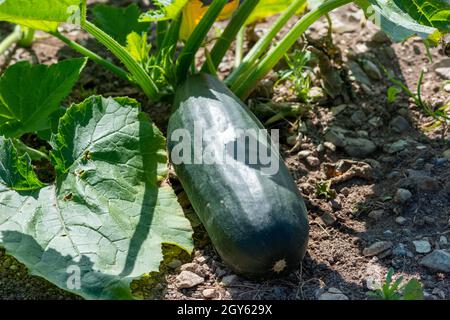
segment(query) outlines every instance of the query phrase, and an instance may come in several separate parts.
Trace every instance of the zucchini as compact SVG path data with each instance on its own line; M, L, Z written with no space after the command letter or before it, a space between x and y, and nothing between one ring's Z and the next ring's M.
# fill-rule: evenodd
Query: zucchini
M196 157L195 147L203 146L203 150L223 150L223 139L211 139L207 141L195 141L195 133L194 124L209 133L214 133L219 137L241 130L263 130L262 124L232 92L218 78L205 74L198 74L189 78L177 91L168 128L168 148L175 171L196 212L205 228L216 250L226 264L236 273L244 276L256 278L269 278L289 273L297 269L306 252L309 229L306 208L296 185L283 161L271 142L259 147L276 153L279 170L273 175L264 174L263 166L253 165L246 159L234 157L232 164L207 164ZM181 135L179 128L190 134L191 140L190 147L181 151L180 145L186 137ZM186 156L186 160L191 153L192 161L179 162L179 158ZM246 150L250 149L248 142ZM173 161L176 154L177 161Z

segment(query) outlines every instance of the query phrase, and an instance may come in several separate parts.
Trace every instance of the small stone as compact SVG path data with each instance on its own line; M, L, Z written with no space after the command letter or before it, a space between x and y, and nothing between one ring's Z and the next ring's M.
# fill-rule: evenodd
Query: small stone
M408 129L409 131L410 126L409 122L403 117L401 116L397 116L391 121L390 125L393 131L397 133L402 133L407 131Z
M406 203L411 199L413 195L412 194L409 190L400 188L401 189L398 189L395 196L395 200L400 203Z
M339 114L345 110L348 106L349 105L343 104L341 105L339 105L331 108L331 111L334 116L338 115Z
M367 257L374 256L375 256L385 251L389 250L393 246L392 242L388 241L381 241L377 242L368 247L366 247L363 251L363 255Z
M442 78L444 80L450 80L450 67L442 67L444 68L439 68L435 69L436 74Z
M381 288L382 285L381 284L380 280L373 276L370 276L366 278L365 282L368 289L373 291Z
M383 234L386 238L390 238L393 237L394 233L393 231L389 230L385 230L383 233Z
M329 291L324 293L319 296L318 300L348 300L350 299L339 290L335 288L331 288L328 290Z
M448 244L448 239L444 236L440 236L439 241L439 245L442 246L447 246Z
M327 226L331 226L335 224L337 220L336 219L332 214L326 212L324 214L320 216L320 218Z
M235 275L229 275L224 277L223 277L221 281L222 285L226 286L230 286L235 285L239 278Z
M416 240L418 241L413 241L414 246L417 253L425 254L431 252L432 248L431 249L431 245L428 241L424 240Z
M298 155L299 159L305 159L311 155L311 151L307 150L303 150L299 152Z
M382 79L382 75L380 70L378 66L373 62L367 59L363 59L361 62L361 64L362 68L367 75L371 78L375 80L380 80Z
M210 299L215 298L216 294L216 293L215 289L206 289L202 291L202 294L204 298Z
M450 93L450 83L446 83L448 84L445 84L443 89L445 90L443 91Z
M192 272L188 271L182 271L176 278L176 285L179 289L192 288L201 284L204 282L204 278Z
M176 269L182 265L182 262L181 261L177 259L173 259L167 266L172 269Z
M402 151L406 149L409 143L407 141L403 140L399 140L391 144L387 144L384 148L384 151L390 154L396 153Z
M443 166L448 162L448 158L444 158L446 157L442 158L436 158L435 161L435 166L439 167Z
M447 251L441 250L436 250L434 251L423 258L420 263L422 265L433 270L438 271L450 273L450 255Z
M389 37L388 37L384 31L380 30L379 29L372 37L372 41L377 43L382 44L387 43L387 44L391 43L391 41Z
M342 205L336 200L331 200L329 203L333 210L336 211L340 210L342 209Z
M357 110L352 114L351 119L355 125L360 126L364 124L366 122L367 118L366 114L361 110Z
M328 149L333 152L337 151L336 150L336 146L332 143L327 141L328 142L325 142L323 143L324 147Z
M392 254L395 256L403 257L407 256L407 252L406 247L405 245L400 243L400 244L393 249Z
M308 156L306 159L306 162L312 167L316 167L320 165L320 160L316 157L312 156Z
M346 140L346 144L344 148L345 150L350 156L355 157L359 157L363 158L371 154L376 151L377 148L375 144L370 140L362 138L347 138Z
M397 224L401 225L405 225L407 223L407 219L401 216L400 216L396 218L395 221Z
M449 149L445 151L444 150L443 157L445 157L446 159L450 159L450 149Z
M226 275L227 272L223 269L219 268L216 268L215 273L216 277L219 278L224 277L222 276Z
M195 263L189 263L182 265L180 268L181 271L188 271L196 274L203 277L205 275L204 273L204 269L199 265Z
M384 215L384 210L380 209L381 210L375 210L370 212L368 215L371 219L373 219L377 221L381 219Z
M320 153L324 152L325 148L324 143L323 145L322 143L318 145L316 149L317 152Z

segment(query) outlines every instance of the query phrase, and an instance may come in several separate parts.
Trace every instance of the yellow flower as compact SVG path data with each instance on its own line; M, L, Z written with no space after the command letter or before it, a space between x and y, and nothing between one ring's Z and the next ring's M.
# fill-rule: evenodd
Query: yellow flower
M180 32L180 39L187 40L194 30L208 9L209 6L213 0L189 0L183 9L183 14L181 27ZM229 18L239 5L239 0L228 0L228 4L224 8L219 16L218 20L221 20Z

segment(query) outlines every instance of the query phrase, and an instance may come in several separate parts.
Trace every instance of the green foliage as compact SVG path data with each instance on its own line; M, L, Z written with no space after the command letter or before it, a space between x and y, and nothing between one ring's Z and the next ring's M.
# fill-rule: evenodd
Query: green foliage
M390 88L389 86L387 93L387 97L388 103L393 103L397 101L398 95L398 94L402 92L402 89L397 86L391 86Z
M260 2L247 20L247 24L250 24L262 19L284 12L288 7L292 4L293 0L261 0ZM305 0L303 4L297 11L297 13L301 13L306 9L307 1Z
M28 0L8 0L4 1L0 1L0 21L6 21L36 29L47 31L55 31L60 23L68 22L69 23L79 23L81 18L80 4L84 1L82 0L36 0L32 1Z
M292 54L285 55L285 58L288 68L289 69L281 71L280 76L279 82L288 80L292 83L294 91L295 91L299 99L303 102L307 102L311 85L311 79L310 75L312 71L307 64L311 61L311 52L306 50L295 50Z
M418 35L425 39L432 37L436 37L436 32L449 32L449 24L450 4L443 0L429 1L431 0L358 0L354 1L361 6L365 11L368 18L381 27L394 41L399 42L414 35Z
M404 277L400 277L393 282L393 276L394 272L393 268L390 268L386 276L386 280L379 289L373 290L375 291L369 293L369 296L379 299L384 300L423 300L424 298L422 285L420 283L417 279L412 279L402 286L403 278Z
M150 26L150 23L140 22L138 21L141 13L139 8L136 4L132 4L125 8L122 8L104 4L99 4L94 7L92 11L94 19L94 23L100 28L107 33L122 45L126 45L127 41L127 36L132 33L142 34L148 30Z
M337 194L335 190L331 188L331 180L327 180L329 181L319 182L316 185L316 196L325 198L327 200L332 200L336 198L337 196Z
M141 17L141 21L162 21L174 19L180 14L183 8L189 0L154 0L153 2L156 8L145 13Z
M50 66L40 65L32 65L27 62L19 62L7 69L0 79L0 134L9 137L19 137L25 133L40 131L45 130L50 128L50 115L59 109L62 100L67 96L78 79L80 74L86 63L86 59L70 59Z
M157 128L140 111L136 101L127 98L107 99L100 97L92 97L78 105L73 105L61 119L58 130L52 141L52 157L56 167L57 177L54 184L45 186L35 177L28 156L18 157L10 139L0 137L0 244L11 254L27 266L32 274L43 277L64 289L90 299L131 299L130 282L152 271L158 271L162 259L161 244L166 243L175 244L188 251L192 249L191 228L183 213L171 188L167 186L160 186L160 181L167 176L167 158L164 138Z

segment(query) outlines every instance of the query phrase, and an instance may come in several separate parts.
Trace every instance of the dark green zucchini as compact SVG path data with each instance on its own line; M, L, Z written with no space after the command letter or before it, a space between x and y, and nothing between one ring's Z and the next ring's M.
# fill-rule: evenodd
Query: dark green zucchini
M277 157L279 169L273 176L263 172L264 166L249 162L249 158L244 159L233 157L234 161L227 164L180 163L180 156L194 155L196 143L202 145L205 150L222 150L224 142L220 138L202 142L194 141L194 124L208 132L223 138L240 129L245 130L251 129L260 130L264 127L247 108L222 82L210 75L200 74L188 79L177 91L168 129L168 146L171 159L178 154L174 168L193 206L209 235L215 248L225 263L238 274L250 277L267 278L288 273L297 269L306 252L309 229L306 208L295 183L281 157ZM180 152L181 131L176 129L182 129L191 135L190 151ZM272 143L267 143L264 147L278 154ZM249 142L246 150L251 149Z

